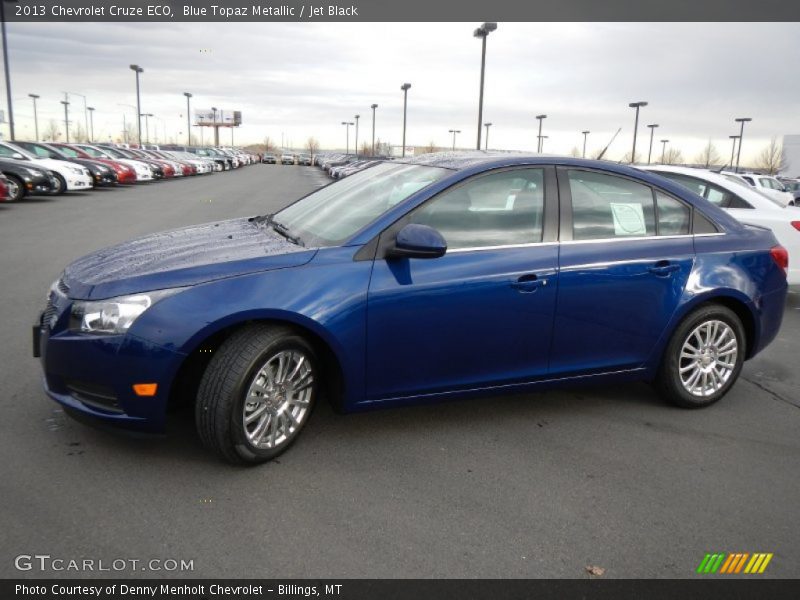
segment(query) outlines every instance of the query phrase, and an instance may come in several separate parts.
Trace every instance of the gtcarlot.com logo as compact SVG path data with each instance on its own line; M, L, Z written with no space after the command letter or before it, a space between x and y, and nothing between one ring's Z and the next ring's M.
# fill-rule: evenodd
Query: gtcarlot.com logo
M194 560L165 558L147 559L123 558L106 559L88 558L66 558L54 557L48 554L22 554L15 557L14 562L15 568L20 571L29 571L34 570L43 571L98 572L147 571L167 571L171 572L194 571Z
M762 574L773 557L773 553L707 553L695 571L700 574Z

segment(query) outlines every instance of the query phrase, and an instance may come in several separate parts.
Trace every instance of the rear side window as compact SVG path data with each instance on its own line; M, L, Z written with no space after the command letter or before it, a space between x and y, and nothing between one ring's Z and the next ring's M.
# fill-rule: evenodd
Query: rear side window
M753 208L749 203L730 191L714 184L697 178L675 173L655 171L658 174L664 177L682 185L693 192L705 198L712 203L722 208L741 208L746 209Z
M654 203L652 189L648 186L617 176L588 171L568 170L568 177L572 199L573 221L573 240L604 239L626 237L654 236L656 232Z
M690 233L690 210L688 206L678 200L660 192L656 192L656 197L658 220L658 229L659 235L681 235Z

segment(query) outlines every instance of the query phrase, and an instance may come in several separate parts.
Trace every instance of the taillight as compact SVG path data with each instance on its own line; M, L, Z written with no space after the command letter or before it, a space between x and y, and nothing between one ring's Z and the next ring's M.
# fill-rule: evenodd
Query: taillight
M793 221L790 223L796 230L800 231L800 221Z
M784 274L786 274L788 270L789 262L789 258L788 251L782 246L779 245L772 248L771 247L770 254L775 263L783 270Z

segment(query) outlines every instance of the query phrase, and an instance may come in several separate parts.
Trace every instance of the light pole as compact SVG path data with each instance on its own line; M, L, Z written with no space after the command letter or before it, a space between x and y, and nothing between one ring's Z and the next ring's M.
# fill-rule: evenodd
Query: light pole
M378 104L374 103L371 105L372 113L372 156L375 157L375 121L376 109L378 106Z
M591 132L589 130L585 130L580 133L582 133L584 137L582 158L586 158L586 150L588 134Z
M731 157L729 165L729 168L733 166L734 157L736 146L736 141L741 136L737 135L730 135L729 138L732 139L732 148Z
M406 145L406 135L407 113L407 96L408 90L412 85L409 83L403 83L400 89L404 92L403 126L402 147L402 157L405 157Z
M147 113L142 113L138 116L143 117L141 116L145 117L146 129L146 143L150 144L149 135L149 117L155 116L153 114ZM141 142L139 145L140 145L141 148Z
M452 148L453 152L455 150L456 138L456 134L461 133L461 130L456 130L452 129L448 132L453 134L453 141Z
M653 147L654 131L660 125L656 124L648 124L647 127L650 128L651 133L650 134L650 140L648 156L648 165L652 164L651 163L652 145Z
M141 136L141 117L140 94L140 82L139 75L145 70L137 64L131 64L129 68L135 72L136 81L137 113L137 126L138 144L141 148L142 141Z
M352 122L347 122L345 121L340 124L347 126L346 127L346 154L349 154L349 126L354 125L354 123Z
M358 132L360 115L357 114L354 116L355 120L355 141L354 146L355 154L355 158L358 159Z
M741 125L739 137L738 149L736 159L736 165L735 172L738 173L739 169L741 149L743 139L743 135L744 123L752 121L752 118L736 118L734 122L739 122Z
M544 152L543 151L544 140L549 139L549 136L545 135L544 135L540 137L540 152Z
M492 125L491 121L483 124L486 129L485 144L485 150L488 150L489 133L489 129Z
M190 106L190 99L192 96L192 94L188 92L184 92L184 96L186 97L187 107L187 146L191 146L191 127Z
M64 112L65 132L66 130L65 139L66 143L69 143L69 128L68 111L69 101L63 100L59 102L61 102L64 107Z
M663 139L659 141L662 143L662 147L661 164L665 164L665 152L666 144L670 141L667 139Z
M486 22L473 32L474 37L482 39L481 67L478 115L477 140L476 149L480 151L481 139L482 115L483 107L484 84L486 49L486 40L489 34L497 29L497 23L493 22Z
M0 25L2 28L2 45L4 61L4 68L6 89L9 120L9 133L11 142L15 140L15 135L13 111L10 76L6 28L6 20L4 6L6 0L0 0Z
M635 164L635 155L638 125L639 111L641 107L647 106L648 102L644 101L639 101L637 102L631 102L628 106L635 109L635 123L633 135L633 142L631 158L630 164Z
M538 130L537 143L537 152L541 154L542 142L542 126L543 120L548 117L546 114L536 115L536 118L539 122Z
M37 99L41 97L36 94L28 94L29 97L32 98L33 104L34 117L35 125L35 138L38 142L39 138L38 122L37 103Z
M217 119L217 108L212 106L213 120L212 124L214 129L214 145L219 146L218 132Z
M94 139L93 126L93 115L95 108L93 107L87 107L90 117L90 143L92 143Z

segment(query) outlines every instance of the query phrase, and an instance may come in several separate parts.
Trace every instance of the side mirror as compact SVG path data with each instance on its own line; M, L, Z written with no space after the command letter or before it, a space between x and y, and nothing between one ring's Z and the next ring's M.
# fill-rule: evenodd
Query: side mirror
M12 156L12 158L19 160L26 160L26 157L23 155L19 153L13 153Z
M408 224L398 232L394 246L388 250L387 257L424 258L437 258L443 256L447 249L447 243L443 236L435 229L425 225L415 224Z

